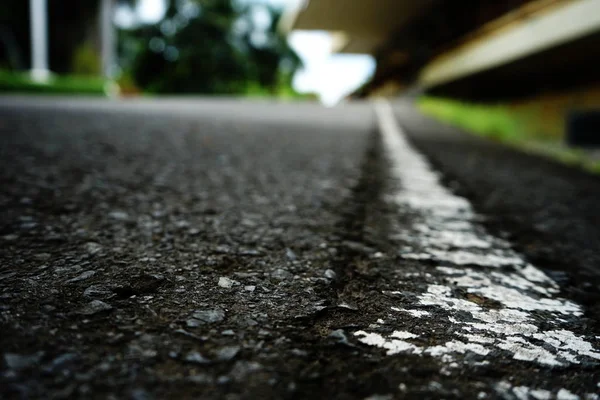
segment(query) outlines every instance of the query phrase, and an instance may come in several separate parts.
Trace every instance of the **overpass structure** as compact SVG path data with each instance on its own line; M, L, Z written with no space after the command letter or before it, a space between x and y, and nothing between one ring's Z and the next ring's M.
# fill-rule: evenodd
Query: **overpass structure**
M373 54L377 61L377 70L371 82L362 89L361 95L377 93L394 93L406 87L415 87L432 92L467 98L487 99L528 95L537 90L561 88L600 80L597 66L600 56L600 0L507 0L500 2L477 0L462 2L447 0L359 0L350 2L343 0L309 0L297 9L288 11L281 24L281 29L287 32L295 30L322 30L331 32L335 36L333 52Z

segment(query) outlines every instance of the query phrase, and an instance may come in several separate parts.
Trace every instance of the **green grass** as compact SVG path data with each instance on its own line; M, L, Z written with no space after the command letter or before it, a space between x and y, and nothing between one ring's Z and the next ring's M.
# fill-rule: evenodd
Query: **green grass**
M528 111L520 111L507 105L485 105L468 103L447 99L429 97L425 96L418 101L418 108L425 114L474 134L501 142L527 152L541 155L558 161L564 164L581 168L594 173L600 173L600 161L591 157L588 152L578 149L569 148L565 145L562 136L550 135L540 127L544 126L543 115Z
M251 98L268 99L276 99L284 101L307 100L314 100L318 98L313 93L299 93L289 84L280 84L274 91L261 86L258 82L253 82L248 84L243 93L243 96Z
M53 76L46 82L39 82L32 80L28 73L18 73L0 70L0 93L26 93L49 94L67 94L90 95L106 95L105 89L106 85L106 81L102 78L81 76Z
M420 110L426 114L462 128L479 135L502 141L516 141L520 139L523 133L521 127L523 123L520 117L514 115L501 106L475 105L452 100L424 97L418 103Z

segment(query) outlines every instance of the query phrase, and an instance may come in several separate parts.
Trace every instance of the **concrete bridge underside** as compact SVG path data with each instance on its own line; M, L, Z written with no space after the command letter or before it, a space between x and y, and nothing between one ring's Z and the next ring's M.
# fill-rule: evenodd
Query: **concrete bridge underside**
M334 51L348 53L367 53L375 56L378 63L377 71L367 91L370 92L393 81L397 87L414 86L441 94L475 98L493 98L530 95L532 91L559 89L600 79L596 71L600 56L600 0L509 0L501 2L474 1L467 6L448 0L406 1L381 0L373 1L312 0L301 9L287 15L282 28L289 30L324 30L332 32L336 38Z
M304 7L289 13L285 16L282 26L283 30L324 30L332 32L337 39L333 50L337 52L350 53L375 53L388 39L395 32L412 21L435 4L436 0L373 0L369 1L325 0L314 0L307 3Z

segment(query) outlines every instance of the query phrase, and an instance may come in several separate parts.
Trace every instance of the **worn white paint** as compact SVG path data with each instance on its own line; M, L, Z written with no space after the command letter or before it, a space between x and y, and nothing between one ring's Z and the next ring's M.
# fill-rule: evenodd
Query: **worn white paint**
M419 318L424 316L428 316L431 314L427 311L421 310L407 309L403 309L395 307L390 308L395 311L402 312L409 314L414 317Z
M527 281L516 273L481 271L470 268L458 268L438 267L437 270L448 276L448 280L452 282L454 286L465 288L467 292L500 302L505 308L526 311L551 311L563 314L581 316L582 312L580 306L569 301L550 297L550 290L539 284ZM539 297L531 295L528 291L539 293Z
M580 397L563 388L557 393L557 400L578 400L581 398Z
M515 398L521 400L528 400L532 399L541 400L549 400L553 399L560 400L578 400L582 399L589 400L596 400L600 397L594 393L586 393L581 396L575 394L567 389L563 388L553 391L537 388L532 388L525 386L513 386L509 381L500 381L495 386L496 393L502 398Z
M390 104L379 102L376 106L382 136L392 168L393 175L401 184L397 194L388 198L419 221L405 232L397 232L404 242L408 241L418 252L400 254L407 259L432 259L444 264L429 269L426 289L417 296L417 309L407 309L399 296L398 305L391 310L420 319L419 323L410 325L411 331L397 331L390 336L375 332L359 331L354 334L363 343L385 349L389 355L403 353L436 357L442 361L444 373L449 373L451 366L456 364L458 355L469 353L482 358L470 359L469 363L495 361L488 357L493 351L504 351L516 360L553 367L570 365L600 359L600 354L588 339L570 330L570 319L582 317L583 311L578 304L558 297L558 285L538 268L526 262L522 256L511 250L506 242L490 235L477 223L473 209L466 199L456 196L440 184L438 176L429 166L425 159L407 143L394 119ZM434 345L423 345L416 337L432 337L432 331L427 321L436 322L446 318L452 325L443 337L449 335L453 338ZM507 389L515 398L554 398L546 388L511 387ZM398 290L389 292L401 294L404 280L400 280ZM414 270L408 273L413 277L417 275ZM562 396L570 394L562 388ZM497 388L504 390L502 381ZM451 239L455 233L458 241Z
M388 355L392 355L405 352L406 353L422 354L422 349L415 345L403 340L392 339L388 339L377 333L370 333L363 331L358 331L353 334L361 339L359 340L365 344L386 349Z
M418 336L412 333L405 331L394 331L390 336L390 337L400 339L406 339L417 338Z
M429 252L435 260L442 262L448 262L457 265L474 265L496 267L520 265L524 263L523 259L507 254L503 254L501 253L495 254L491 252L485 253L478 253L473 251L457 250L448 251L444 250L431 249Z

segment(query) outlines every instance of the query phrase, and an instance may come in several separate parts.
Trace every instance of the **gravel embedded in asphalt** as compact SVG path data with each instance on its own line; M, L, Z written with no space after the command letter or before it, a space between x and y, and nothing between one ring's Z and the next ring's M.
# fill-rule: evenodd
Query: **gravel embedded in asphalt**
M594 398L599 383L597 314L562 286L558 273L571 274L564 266L547 275L544 266L522 257L521 244L481 219L479 201L473 211L468 201L439 186L413 159L414 150L406 147L395 159L371 104L354 104L328 109L315 105L236 101L227 99L128 101L4 98L0 102L0 293L1 395L7 398L390 398L523 398L530 396ZM400 106L401 124L421 119Z

